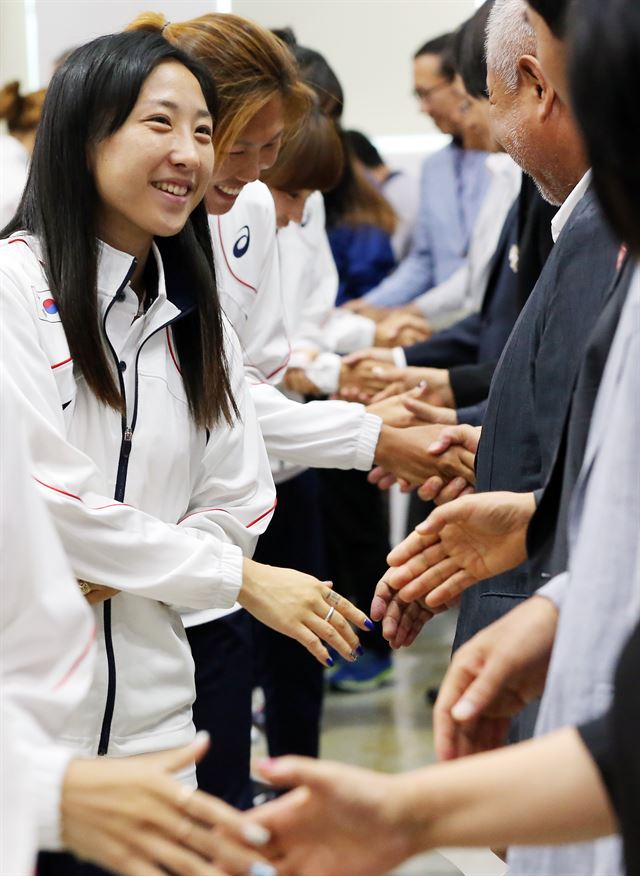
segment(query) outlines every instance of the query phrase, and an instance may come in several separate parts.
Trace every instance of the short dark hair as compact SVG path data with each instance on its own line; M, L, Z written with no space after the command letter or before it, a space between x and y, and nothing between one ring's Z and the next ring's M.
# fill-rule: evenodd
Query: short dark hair
M593 182L608 219L621 239L625 241L636 254L640 256L640 156L637 145L640 139L640 117L637 111L638 72L637 61L640 51L640 6L636 0L581 0L569 18L570 39L569 74L573 108L582 130L593 172Z
M336 74L323 55L319 52L310 48L296 44L290 47L299 66L301 78L315 91L318 96L322 110L335 119L339 119L342 115L344 108L344 93L340 82Z
M545 20L551 31L558 39L562 39L566 36L567 14L572 0L527 0L530 6Z
M23 229L37 236L43 248L44 269L63 324L72 357L94 395L105 404L122 411L123 402L99 323L97 287L99 200L93 175L87 161L87 149L114 134L126 121L148 76L161 64L172 61L184 65L199 81L209 112L216 117L217 101L214 84L198 63L157 34L140 31L103 36L75 50L55 73L48 87L26 186L17 213L1 234L1 238ZM203 200L194 210L182 231L173 237L155 240L165 260L178 264L196 299L196 309L174 325L174 336L189 405L197 426L210 427L223 415L229 422L235 409L224 353L224 331L216 284L207 213Z
M346 130L343 135L347 147L358 160L367 167L372 169L383 166L384 162L379 152L372 142L362 132L355 130Z
M431 39L424 43L414 54L414 60L420 57L429 55L439 57L440 61L440 71L442 76L449 81L452 81L455 76L455 68L452 66L450 58L450 50L453 37L453 33L447 33Z
M487 0L470 19L463 23L454 36L452 45L453 61L457 71L463 80L466 91L474 98L488 98L487 78L486 38L488 21L495 0Z

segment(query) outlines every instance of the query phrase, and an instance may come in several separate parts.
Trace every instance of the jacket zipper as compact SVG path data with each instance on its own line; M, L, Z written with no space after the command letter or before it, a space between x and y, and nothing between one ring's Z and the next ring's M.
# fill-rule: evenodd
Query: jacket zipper
M106 330L106 320L114 301L127 284L135 269L137 263L135 258L125 278L105 312L103 323L103 330L117 369L125 413L122 419L122 436L117 471L114 497L117 502L124 502L129 461L132 446L133 434L137 420L138 398L138 361L143 346L157 333L164 330L188 313L182 312L172 320L164 324L149 335L140 346L137 352L135 362L135 385L132 416L130 426L126 421L127 413L125 385L119 367L118 357L109 340ZM111 599L106 599L103 605L103 623L108 672L107 692L97 754L102 757L107 754L115 704L116 688L116 668L111 625Z
M109 340L106 328L106 321L111 308L129 281L135 270L138 261L134 258L126 275L107 308L103 320L103 331L116 366L122 398L124 403L124 411L122 419L122 435L114 496L115 500L119 502L124 501L128 464L132 443L133 431L126 423L127 410L125 385L119 367L118 358L114 349ZM100 757L107 754L116 696L116 668L112 634L112 608L111 599L106 599L103 605L103 619L105 650L107 661L107 693L97 752Z

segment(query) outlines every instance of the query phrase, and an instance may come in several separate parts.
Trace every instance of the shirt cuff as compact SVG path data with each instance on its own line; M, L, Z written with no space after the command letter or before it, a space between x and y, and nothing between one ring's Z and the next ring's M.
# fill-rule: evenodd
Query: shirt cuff
M374 462L376 450L382 425L382 419L376 415L366 413L363 419L361 430L356 451L356 457L354 465L354 469L366 471L372 468Z
M243 566L244 556L241 548L233 544L222 544L221 569L220 579L215 582L215 596L216 607L223 608L232 608L237 601L243 581Z
M397 368L403 368L407 367L407 362L406 355L402 347L392 347L392 352L394 364Z
M62 849L61 828L61 799L64 780L69 763L75 756L73 751L57 745L30 747L29 756L33 770L33 776L37 783L37 793L35 802L38 832L38 846L41 851L58 851Z
M559 575L555 576L548 584L537 590L536 595L545 597L554 603L559 612L561 610L564 594L568 585L569 577L569 572L564 572Z
M326 352L320 354L304 368L304 373L309 379L320 391L323 395L330 395L338 391L341 368L341 358L338 354Z

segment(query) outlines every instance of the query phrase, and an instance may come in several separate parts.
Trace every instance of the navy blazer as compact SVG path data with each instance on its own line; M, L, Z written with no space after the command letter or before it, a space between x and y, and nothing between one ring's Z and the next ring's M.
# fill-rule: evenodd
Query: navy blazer
M559 446L572 392L588 339L598 317L615 274L619 244L612 236L598 206L594 192L590 189L578 204L554 247L537 284L517 322L497 366L491 386L476 463L477 490L528 492L541 488L546 481ZM454 648L459 646L533 592L527 562L511 571L479 583L465 592L462 600Z

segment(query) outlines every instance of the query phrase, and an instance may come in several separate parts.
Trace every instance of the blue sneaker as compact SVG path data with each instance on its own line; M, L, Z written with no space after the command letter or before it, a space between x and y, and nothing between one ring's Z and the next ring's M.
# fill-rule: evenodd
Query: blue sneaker
M329 686L331 690L350 693L370 691L375 690L390 682L393 672L393 666L391 656L380 657L368 651L354 663L344 662L340 668L329 679Z

